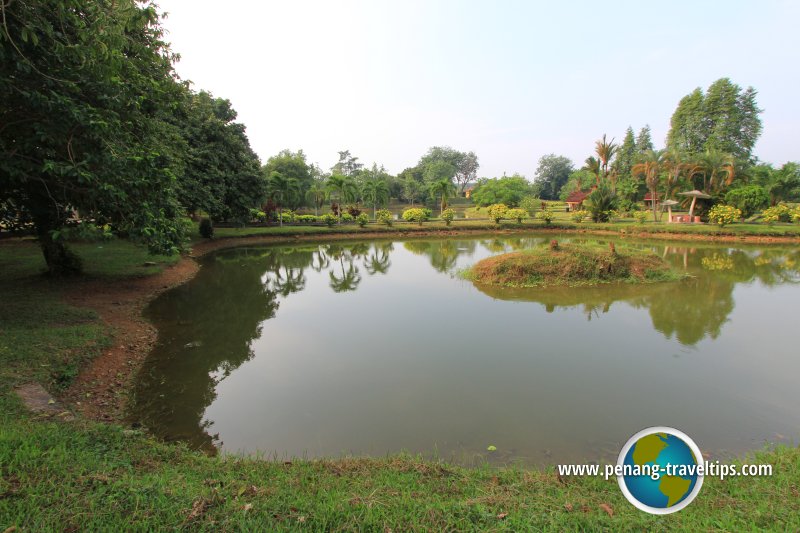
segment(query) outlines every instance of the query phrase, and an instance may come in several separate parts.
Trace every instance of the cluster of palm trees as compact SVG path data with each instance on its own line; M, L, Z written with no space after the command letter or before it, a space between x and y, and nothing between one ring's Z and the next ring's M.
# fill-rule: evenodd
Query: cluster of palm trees
M718 150L710 149L700 154L690 155L671 148L658 150L653 149L638 153L630 169L630 177L635 180L643 179L653 199L659 198L670 199L681 182L708 195L716 194L732 183L736 175L736 167L733 155ZM594 174L598 187L603 183L609 183L611 192L615 194L618 180L621 176L616 168L610 167L610 162L618 153L619 147L612 138L609 142L604 134L595 144L595 156L587 157L584 168ZM652 200L654 220L658 219L657 202Z

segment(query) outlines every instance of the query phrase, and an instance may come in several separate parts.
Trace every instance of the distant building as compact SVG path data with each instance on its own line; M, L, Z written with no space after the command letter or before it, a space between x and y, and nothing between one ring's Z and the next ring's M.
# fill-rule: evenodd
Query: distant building
M589 196L594 189L587 191L575 191L569 194L565 201L567 205L568 211L574 211L582 209L584 200Z

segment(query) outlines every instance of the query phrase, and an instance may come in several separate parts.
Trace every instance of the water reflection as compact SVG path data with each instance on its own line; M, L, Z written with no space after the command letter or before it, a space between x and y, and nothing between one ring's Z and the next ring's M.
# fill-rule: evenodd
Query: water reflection
M414 298L406 288L424 283L423 276L415 276L410 258L424 258L434 271L450 275L488 255L543 245L553 237L516 237L511 238L469 239L425 239L406 241L400 247L390 242L307 244L292 246L239 248L218 253L204 259L204 266L193 281L162 296L149 307L147 314L158 326L160 335L156 349L143 367L137 386L132 418L166 438L185 440L195 447L213 452L221 442L206 412L217 398L220 383L256 355L258 343L264 357L273 357L268 349L282 337L267 327L285 302L287 306L304 291L317 295L309 304L331 310L329 336L347 330L349 308L344 300L379 280L400 285L389 294L397 313L372 326L407 322L406 331L415 328L410 312L426 302L415 299L426 290L419 287ZM619 306L647 313L653 328L663 337L689 347L720 337L735 307L734 290L737 285L758 283L767 287L800 282L800 251L772 248L671 245L646 243L627 244L654 251L691 276L682 282L648 285L611 285L587 288L515 289L477 287L481 293L494 299L536 303L550 314L560 310L578 310L589 321L601 320ZM374 333L373 342L399 342L393 329L374 331L354 324L349 339ZM471 285L458 279L444 280L438 276L436 283L463 293ZM321 325L310 321L300 333L316 337ZM517 312L543 321L533 306L520 306ZM441 339L445 346L437 346L434 351L443 351L452 340ZM474 303L476 317L482 312L479 301ZM329 356L334 362L340 354L333 351ZM491 317L485 317L486 327L492 327Z

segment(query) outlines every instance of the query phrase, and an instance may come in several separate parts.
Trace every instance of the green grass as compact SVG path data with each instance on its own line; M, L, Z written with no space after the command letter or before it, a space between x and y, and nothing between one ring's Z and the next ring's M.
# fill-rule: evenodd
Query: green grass
M392 227L376 224L370 224L363 228L353 225L344 225L331 227L292 225L263 227L215 228L215 238L230 238L272 235L277 236L297 236L322 235L384 233L388 234L422 232L462 231L471 232L508 231L552 231L611 232L623 235L655 235L664 234L687 235L701 235L713 237L781 237L800 238L800 224L776 224L771 226L757 223L739 223L720 228L716 225L696 224L637 223L630 218L608 223L597 223L589 222L577 223L570 221L568 213L558 213L550 226L534 219L525 220L522 224L507 221L497 224L489 220L457 219L449 226L439 220L432 220L421 225L396 221ZM197 242L202 239L196 234L192 241Z
M461 468L405 455L378 458L283 462L231 457L209 457L180 446L160 443L137 431L87 421L55 422L40 419L24 411L10 389L16 384L37 379L54 392L60 387L52 365L65 361L78 366L94 356L110 337L92 312L63 303L64 282L51 281L39 275L43 266L33 243L0 243L0 403L0 531L13 526L32 531L96 530L101 531L182 529L218 531L331 530L399 531L418 530L638 530L800 530L800 449L783 447L761 453L752 461L774 464L773 478L708 479L697 499L685 511L662 518L641 513L624 500L615 481L589 478L557 479L553 472L511 467ZM119 241L110 246L76 245L91 275L117 279L142 274L143 259L152 260L143 249Z

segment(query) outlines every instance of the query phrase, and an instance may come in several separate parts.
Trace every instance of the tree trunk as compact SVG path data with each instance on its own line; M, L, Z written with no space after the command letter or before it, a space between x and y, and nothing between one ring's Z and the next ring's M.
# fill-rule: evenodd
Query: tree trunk
M36 229L37 236L45 259L49 274L55 276L73 275L81 272L82 266L80 258L66 247L62 239L53 236L53 232L63 228L63 220L59 207L41 208L31 209Z

